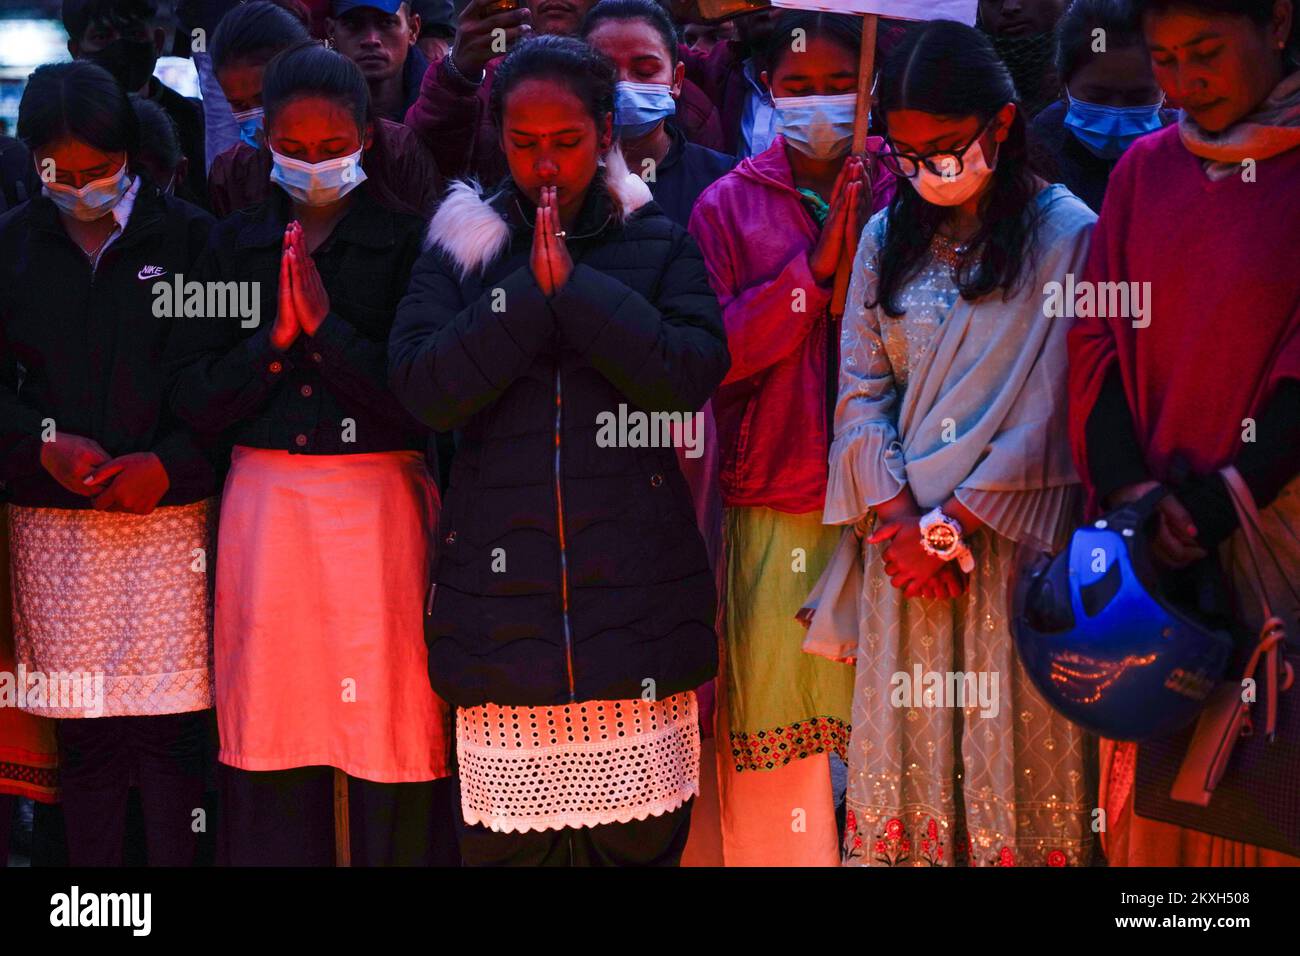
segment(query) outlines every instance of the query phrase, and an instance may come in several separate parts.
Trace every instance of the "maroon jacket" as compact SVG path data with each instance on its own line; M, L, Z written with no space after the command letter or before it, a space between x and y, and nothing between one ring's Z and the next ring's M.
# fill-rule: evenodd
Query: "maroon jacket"
M486 184L493 184L505 177L507 166L490 112L489 97L495 70L503 58L499 57L486 64L484 80L478 85L466 83L451 75L445 58L426 72L418 98L406 113L405 123L423 137L435 157L439 170L449 179L473 177ZM723 137L719 117L708 95L688 79L677 102L676 122L689 141L710 149L723 151Z
M745 55L741 42L733 40L715 45L709 53L703 54L692 51L684 45L679 46L680 57L686 63L688 82L698 86L710 99L718 111L724 147L714 147L730 155L738 155L741 127L749 86L743 74Z
M443 180L425 144L405 126L381 119L370 151L365 154L362 164L372 191L378 195L384 205L428 218L442 193ZM209 199L213 213L220 219L234 212L257 204L266 199L270 191L271 156L267 149L254 149L241 142L215 157L208 174Z

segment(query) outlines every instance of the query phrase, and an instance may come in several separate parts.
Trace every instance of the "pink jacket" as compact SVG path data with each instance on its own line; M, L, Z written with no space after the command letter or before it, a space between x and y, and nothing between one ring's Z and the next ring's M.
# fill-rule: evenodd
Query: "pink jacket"
M702 249L710 279L722 307L733 365L713 399L721 450L721 487L726 506L765 507L789 513L820 512L824 505L831 420L838 374L839 325L829 317L832 288L815 283L808 262L820 232L795 187L782 136L765 152L745 160L699 196L688 229ZM873 189L873 211L885 205L893 194L894 178L878 166ZM878 154L884 141L871 136L868 151Z

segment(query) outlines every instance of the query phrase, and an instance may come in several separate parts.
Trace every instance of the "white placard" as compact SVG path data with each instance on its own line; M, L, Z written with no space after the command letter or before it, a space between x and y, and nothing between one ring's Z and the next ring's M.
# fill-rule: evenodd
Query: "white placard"
M976 20L977 0L770 0L777 7L842 13L875 14L891 18L917 20L950 19L974 26Z

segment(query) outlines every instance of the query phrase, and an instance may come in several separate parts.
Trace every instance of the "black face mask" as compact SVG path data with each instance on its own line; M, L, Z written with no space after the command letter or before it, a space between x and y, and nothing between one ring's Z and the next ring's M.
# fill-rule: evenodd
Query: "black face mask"
M1040 109L1060 96L1060 85L1055 73L1055 59L1056 36L1054 30L1021 36L991 35L990 39L999 55L1010 71L1027 120Z
M157 55L152 41L138 41L118 38L99 52L87 54L87 58L111 73L128 93L134 93L140 90L151 77L157 60Z

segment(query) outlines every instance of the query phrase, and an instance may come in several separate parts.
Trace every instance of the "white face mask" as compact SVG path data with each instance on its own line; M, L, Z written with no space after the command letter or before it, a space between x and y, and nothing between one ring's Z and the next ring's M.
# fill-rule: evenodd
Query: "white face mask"
M279 185L297 202L311 206L329 205L346 195L368 178L361 166L362 149L358 149L354 154L312 164L290 158L272 150L273 165L269 179Z
M847 154L851 148L856 113L857 93L792 97L772 97L778 120L778 130L790 145L811 158L822 160L834 159Z
M125 164L114 174L88 183L79 189L55 182L43 184L43 192L63 212L81 221L94 221L108 214L127 192L131 181Z
M980 191L988 181L996 166L996 155L993 166L986 162L981 142L977 141L968 148L962 157L962 171L957 174L936 174L922 163L909 181L922 199L936 206L954 206L962 204Z

